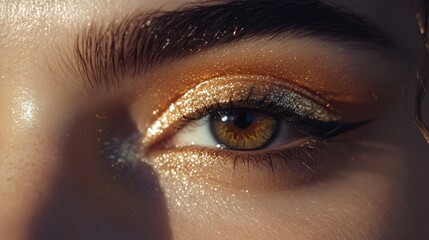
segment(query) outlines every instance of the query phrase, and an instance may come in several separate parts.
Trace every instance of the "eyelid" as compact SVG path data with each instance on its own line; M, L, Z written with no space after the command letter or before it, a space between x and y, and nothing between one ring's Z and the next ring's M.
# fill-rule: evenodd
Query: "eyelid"
M300 115L305 116L311 119L322 121L340 121L341 117L329 103L319 96L292 84L284 80L268 76L252 75L229 75L211 79L202 83L191 89L179 98L176 102L171 104L167 110L151 125L147 127L147 131L144 135L142 141L144 146L150 145L163 135L167 134L169 130L184 118L195 119L197 110L202 109L206 109L210 106L224 104L227 105L232 102L237 101L245 102L255 98L259 98L264 101L264 97L269 96L271 102L275 102L285 109L292 109Z
M156 162L156 168L165 178L172 175L179 176L185 176L193 181L202 180L209 184L222 184L219 186L226 186L234 188L238 188L245 187L246 189L263 190L276 190L292 189L313 181L323 177L331 172L328 168L338 168L343 157L335 158L330 157L330 153L335 152L336 156L342 154L343 151L340 144L335 144L335 148L331 149L330 145L325 142L312 139L304 139L301 141L297 141L285 147L274 148L270 150L258 150L255 152L248 152L223 149L216 149L187 146L179 148L172 148L167 151L156 149L150 153L149 158L152 162Z

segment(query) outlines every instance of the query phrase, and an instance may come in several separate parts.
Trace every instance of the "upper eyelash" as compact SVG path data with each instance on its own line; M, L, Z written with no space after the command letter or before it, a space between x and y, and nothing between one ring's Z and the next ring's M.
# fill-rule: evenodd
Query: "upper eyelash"
M246 108L260 112L269 115L279 116L293 127L303 131L303 122L310 121L309 118L312 113L304 116L301 116L294 112L293 108L286 109L278 105L276 102L269 99L268 95L256 100L251 98L251 92L246 99L239 101L229 101L227 104L218 102L212 105L197 109L190 115L183 115L180 121L175 124L174 128L178 131L190 123L196 120L199 120L214 112L223 111L227 111L231 109ZM313 124L308 124L305 134L313 138L328 138L362 125L361 123L342 124L339 122L327 122L312 120ZM330 130L326 130L324 135L316 134L312 134L316 129L321 127L320 124L329 124L334 126ZM320 125L311 129L311 126L316 124ZM258 108L253 106L259 106Z
M244 108L256 110L262 113L273 115L277 115L306 135L318 138L326 138L335 135L335 133L347 131L354 126L347 123L343 120L342 111L329 103L321 97L281 79L274 78L269 76L253 75L228 75L211 79L199 84L185 93L173 103L153 122L147 124L142 143L146 147L156 144L169 135L173 134L194 120L198 120L211 113L221 110L236 108Z
M181 128L188 123L192 121L198 120L211 113L217 111L223 111L236 108L247 108L251 109L255 106L262 106L263 110L258 109L254 108L253 109L265 114L272 115L283 115L286 113L291 113L290 109L285 109L277 104L275 101L269 100L268 95L267 95L260 99L255 100L251 98L251 93L246 99L238 101L234 101L230 100L227 104L217 101L215 105L205 106L197 110L191 115L182 115L183 122L179 123L176 129L180 129ZM302 117L308 117L307 115Z

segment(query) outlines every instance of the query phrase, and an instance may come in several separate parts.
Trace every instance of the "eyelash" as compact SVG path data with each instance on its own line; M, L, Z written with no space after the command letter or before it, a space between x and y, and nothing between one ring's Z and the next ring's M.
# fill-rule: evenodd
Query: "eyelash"
M211 164L224 164L229 165L229 169L234 174L243 170L242 162L248 168L253 165L255 171L259 169L265 172L272 172L274 176L284 173L290 178L300 181L306 181L327 173L326 168L335 168L342 159L341 155L344 144L334 144L334 137L363 125L370 121L356 122L348 122L342 119L342 115L322 98L287 83L259 76L233 76L209 80L188 91L173 103L169 107L148 129L141 141L149 159L154 157L161 166L169 165L166 172L170 172L169 168L174 168L176 172L185 169L215 171L223 166L211 166ZM204 122L198 121L219 112L237 109L246 109L274 117L283 121L290 127L304 134L302 138L265 148L250 150L242 150L238 149L207 147L192 143L181 144L175 138L179 131L184 131L200 125L192 125Z
M321 149L326 147L326 142L321 140L315 139L307 139L307 140L298 145L285 148L273 149L266 151L260 151L255 153L243 152L231 150L202 148L200 151L210 155L214 157L225 156L233 158L233 167L234 169L239 162L243 163L246 167L250 167L252 165L259 167L268 166L272 172L274 172L276 164L287 164L288 159L292 159L303 162L308 160L313 161L320 159L320 153ZM182 150L186 150L184 147Z
M318 181L335 173L347 160L347 155L345 149L345 145L335 141L314 139L310 138L298 144L286 148L272 149L268 151L248 152L243 152L224 149L219 149L191 146L187 146L178 148L174 148L166 154L162 150L160 155L155 150L154 154L156 161L162 164L157 168L167 176L171 174L176 175L191 168L190 172L183 172L185 175L190 174L196 177L201 176L205 179L209 179L211 175L205 171L214 171L214 175L222 179L224 177L233 179L224 181L231 185L240 184L240 180L236 179L237 175L241 176L245 173L254 180L259 179L259 175L252 175L255 171L271 175L276 178L288 178L286 187L291 188L298 187ZM218 175L217 169L226 169L231 176ZM260 187L254 182L252 182L253 187ZM172 160L177 157L178 161ZM215 179L215 183L220 180ZM179 159L187 159L184 161Z
M253 99L250 94L246 99L239 101L231 101L224 103L217 101L213 104L195 110L192 115L182 116L181 120L175 126L177 131L192 123L205 117L210 113L245 107L266 114L278 116L285 120L289 126L302 132L308 136L303 139L295 141L286 146L280 146L269 149L263 149L252 151L243 151L223 148L219 149L194 146L186 146L177 148L179 152L196 152L196 155L200 158L210 157L216 161L222 161L232 162L232 172L235 172L238 164L242 163L245 168L255 167L261 169L265 169L269 171L274 175L286 168L286 165L291 162L298 163L301 167L310 171L308 173L310 178L319 177L325 173L322 169L336 167L326 162L337 162L338 156L343 153L338 149L332 149L328 147L334 142L332 138L340 134L351 130L367 122L354 123L352 124L341 124L338 122L326 122L315 120L310 121L310 116L300 116L291 108L285 109L274 101L270 101L267 95L259 99ZM259 105L259 109L253 107ZM335 151L335 157L331 154ZM339 148L338 143L335 148ZM303 125L306 125L303 131Z
M291 108L286 109L279 105L274 101L269 99L269 95L266 95L259 99L252 99L250 94L246 99L239 101L231 101L224 103L217 101L213 104L209 106L205 106L199 109L196 109L192 115L183 115L178 123L174 127L176 132L192 122L201 119L207 115L215 112L228 111L232 109L244 108L260 112L261 113L273 116L278 116L287 122L289 126L294 128L306 135L314 139L326 139L350 130L360 125L361 123L342 124L334 121L327 122L310 119L311 114L307 116L301 116L295 112L295 110ZM259 106L258 108L254 106Z

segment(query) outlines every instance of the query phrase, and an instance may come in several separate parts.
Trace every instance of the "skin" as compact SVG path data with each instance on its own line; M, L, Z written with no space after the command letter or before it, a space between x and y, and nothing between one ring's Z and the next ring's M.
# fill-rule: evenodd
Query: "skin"
M208 51L188 59L171 63L175 67L161 66L144 76L145 85L127 83L125 89L117 93L100 92L92 96L87 95L80 81L61 71L58 49L69 49L74 36L89 22L119 18L139 8L149 11L160 8L173 10L189 1L174 1L48 1L24 2L7 0L0 3L0 114L0 231L3 239L220 239L428 239L429 233L426 229L429 213L427 188L424 183L429 177L425 173L429 166L424 160L429 153L428 147L409 117L401 91L413 78L412 72L418 36L412 7L407 0L371 0L333 1L368 17L390 37L396 46L393 50L355 51L342 50L340 45L316 42L312 39L287 39L290 48L280 51L282 43L276 40L270 42L252 41ZM298 56L298 60L285 62L279 68L294 68L298 73L285 72L286 77L296 75L296 82L323 91L317 83L305 82L305 70L314 68L322 82L341 75L346 88L331 83L335 101L343 103L345 109L351 106L350 119L365 119L367 114L377 117L372 123L347 134L344 139L358 141L337 145L345 151L334 152L345 161L334 162L335 173L305 186L289 187L264 181L270 177L266 171L257 170L247 173L243 165L236 170L245 179L237 183L230 179L227 168L220 166L216 169L197 167L199 177L182 180L192 172L178 163L168 167L158 164L167 158L174 162L183 157L180 153L169 155L152 153L137 165L130 178L113 170L103 162L102 142L111 138L124 139L134 131L142 131L158 117L151 112L165 109L181 94L203 80L187 76L193 73L198 76L207 75L249 73L239 67L252 69L252 54L266 55L264 72L280 73L271 63L290 55ZM325 66L315 69L314 59L324 54L330 55ZM233 68L209 69L220 62L240 65ZM374 101L367 100L375 93L381 99ZM172 176L166 169L176 169L178 173ZM343 65L337 65L336 57L343 59ZM277 55L266 54L272 50L279 50Z

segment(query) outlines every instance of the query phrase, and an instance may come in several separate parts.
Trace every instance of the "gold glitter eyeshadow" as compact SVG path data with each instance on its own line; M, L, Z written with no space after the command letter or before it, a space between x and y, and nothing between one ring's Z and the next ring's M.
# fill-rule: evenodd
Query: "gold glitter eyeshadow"
M171 104L167 110L151 125L147 127L147 131L144 135L142 141L143 145L146 146L154 142L159 138L167 134L170 129L177 129L177 124L181 122L184 118L194 118L198 109L205 109L222 105L227 105L232 102L244 102L248 100L272 102L285 109L293 109L296 114L307 117L309 119L327 122L332 121L339 121L340 119L337 115L333 114L334 110L331 105L318 96L312 94L308 91L291 84L284 80L266 76L250 75L234 75L214 78L204 82L191 89L182 96L175 102Z

